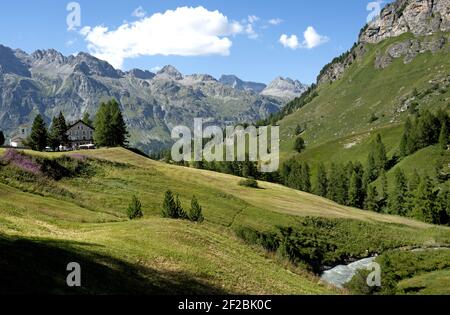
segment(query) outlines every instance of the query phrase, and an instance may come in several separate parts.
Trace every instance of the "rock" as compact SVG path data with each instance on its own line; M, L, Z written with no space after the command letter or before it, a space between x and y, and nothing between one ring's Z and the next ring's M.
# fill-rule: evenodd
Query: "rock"
M389 46L385 54L380 54L380 53L376 56L375 65L376 69L383 69L387 67L392 63L394 59L404 57L404 63L406 64L412 62L417 55L425 53L430 52L434 54L442 50L446 45L448 40L446 36L441 36L436 38L420 40L421 39L416 39L406 40L402 42L396 43Z
M377 43L388 38L398 36L406 32L410 32L417 36L422 36L431 34L440 31L445 32L450 30L450 0L398 0L393 3L386 5L378 18L368 24L367 29L361 33L359 40L360 43Z
M269 84L261 93L261 95L276 97L284 100L289 101L295 98L300 96L308 89L307 85L303 84L297 80L293 80L289 78L278 77Z

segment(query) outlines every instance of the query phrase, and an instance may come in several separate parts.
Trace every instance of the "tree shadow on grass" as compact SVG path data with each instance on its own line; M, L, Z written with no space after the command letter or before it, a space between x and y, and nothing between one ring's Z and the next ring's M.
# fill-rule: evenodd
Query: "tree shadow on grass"
M0 235L0 294L67 294L71 295L88 294L162 295L177 294L228 294L224 290L204 283L185 272L162 271L136 265L97 253L90 249L94 245L85 243L42 239L30 239L4 236ZM81 265L81 287L72 288L67 286L66 278L70 271L66 271L67 263L76 262Z

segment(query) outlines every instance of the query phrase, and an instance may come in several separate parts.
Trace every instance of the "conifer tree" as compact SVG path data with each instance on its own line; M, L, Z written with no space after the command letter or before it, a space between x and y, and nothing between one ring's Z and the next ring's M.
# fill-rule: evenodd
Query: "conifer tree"
M332 163L330 169L329 177L328 194L328 199L335 201L339 200L338 199L338 188L340 179L339 176L338 166L334 163Z
M387 160L386 150L381 138L381 134L377 134L376 140L375 143L373 150L374 150L374 158L376 173L376 174L377 179L383 169L384 170L385 170L387 166L388 158Z
M439 223L439 219L438 214L436 207L436 195L433 191L433 186L431 180L427 175L421 181L418 188L416 193L414 207L413 212L413 216L417 219L429 223L434 224Z
M371 151L368 156L365 173L366 178L365 179L366 183L369 184L378 178L377 169L375 161L374 153Z
M181 202L178 195L176 196L175 205L175 216L172 218L179 219L187 219L188 217L188 216L182 207Z
M46 147L48 138L46 125L41 115L39 113L35 118L32 126L31 133L29 141L29 143L32 149L38 151L43 151Z
M191 201L191 208L189 214L189 219L194 222L198 222L200 223L204 221L204 218L202 212L202 208L198 202L197 198L194 195Z
M87 111L85 112L84 112L82 120L86 125L91 126L93 125L93 122L91 118L89 113Z
M56 149L61 145L66 145L69 143L69 139L67 133L67 126L65 118L62 112L60 112L58 116L53 118L48 138L49 145L54 149Z
M363 192L363 187L361 175L359 172L353 171L350 181L350 183L348 195L348 205L353 207L362 208L363 208L364 197Z
M302 137L298 137L295 139L294 148L298 153L301 153L305 148L305 142L303 138Z
M311 179L310 168L308 164L309 163L304 163L301 169L301 185L302 191L307 192L311 192Z
M388 183L387 179L386 172L385 170L382 170L380 176L381 187L380 196L381 199L386 200L388 197Z
M166 191L163 203L162 212L162 216L166 218L176 218L177 216L177 207L173 194L169 189L168 191Z
M405 157L413 153L416 149L415 138L415 134L414 132L412 123L409 117L408 117L405 123L403 134L401 140L399 150L400 148L400 155L401 157Z
M326 197L328 192L328 184L327 171L322 161L318 166L316 183L315 194L319 196Z
M5 142L5 137L3 131L0 131L0 146L3 146Z
M447 150L449 142L449 132L448 123L444 121L442 124L439 137L439 145L442 150Z
M113 99L106 103L101 103L95 119L94 126L95 127L94 136L95 143L99 146L109 146L107 147L123 146L127 144L127 140L128 132L118 102Z
M109 146L112 142L111 137L112 139L109 125L112 117L107 104L102 102L99 108L95 118L94 127L95 127L94 134L94 140L97 146Z
M407 180L405 175L402 169L399 168L395 170L394 177L394 186L389 196L388 203L389 213L394 214L402 215L406 215L408 211L406 209L408 197L408 189Z
M132 200L128 208L127 209L127 215L130 220L131 220L144 217L143 216L142 209L142 205L139 199L135 196L134 197L133 195Z
M376 188L374 185L370 185L367 189L367 195L365 200L365 204L364 208L371 211L379 212L378 199L378 193Z

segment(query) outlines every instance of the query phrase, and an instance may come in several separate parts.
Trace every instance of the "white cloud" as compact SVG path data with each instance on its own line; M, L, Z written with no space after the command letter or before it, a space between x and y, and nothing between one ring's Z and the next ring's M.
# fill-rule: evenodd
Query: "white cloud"
M296 35L293 35L289 36L285 34L282 34L280 38L280 42L284 47L289 48L294 50L300 48L301 45L300 44Z
M88 48L91 54L110 63L115 67L121 68L125 59L142 56L165 55L191 56L214 55L229 56L232 43L229 37L244 32L244 28L240 23L230 20L219 11L210 11L200 6L195 8L191 7L180 7L174 10L169 10L163 13L157 13L134 22L123 24L113 31L104 26L84 27L80 32L88 43Z
M328 37L318 34L315 29L311 25L305 30L304 34L304 39L302 43L300 43L298 37L294 35L289 36L285 34L281 35L279 42L285 47L288 48L295 50L295 49L304 48L311 49L323 44L329 41Z
M271 19L267 22L270 24L275 26L280 24L284 21L282 19L278 18L273 18L275 19Z
M304 33L304 40L305 38L303 45L307 47L305 48L311 49L323 44L329 41L329 37L323 36L317 33L315 29L311 26L309 26Z
M249 17L248 15L248 22L251 24L253 24L260 20L260 18L254 15L250 15Z
M246 25L244 30L248 37L248 38L253 39L257 39L259 36L255 30L255 24L261 19L257 16L253 15L249 15L247 18L242 21L242 24Z
M139 18L142 18L146 16L147 14L147 12L142 8L144 7L140 6L139 7L135 9L132 13L132 16Z

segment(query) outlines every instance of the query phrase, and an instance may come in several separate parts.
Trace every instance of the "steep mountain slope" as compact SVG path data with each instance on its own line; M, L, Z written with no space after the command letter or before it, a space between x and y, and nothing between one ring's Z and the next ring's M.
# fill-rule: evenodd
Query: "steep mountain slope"
M198 74L184 76L172 66L167 66L157 73L135 69L125 72L115 69L106 62L85 53L67 57L54 50L39 50L29 55L20 50L13 50L0 44L0 128L10 137L14 135L19 125L31 123L37 113L43 114L47 123L61 110L69 120L80 119L85 111L94 116L100 102L115 97L121 104L131 136L130 143L148 152L168 144L170 140L170 130L174 125L193 125L193 117L201 117L212 123L223 126L231 123L254 121L280 110L286 99L258 94L265 88L263 84L244 82L234 77L224 77L221 82L208 75ZM230 78L238 82L230 84Z
M396 153L402 133L403 123L411 113L425 109L433 111L440 109L450 110L450 65L449 0L433 1L397 1L387 6L382 12L381 17L363 28L359 40L349 52L337 58L323 69L318 78L317 96L310 102L286 116L280 121L283 156L287 157L295 154L293 147L296 127L301 125L303 131L302 136L307 141L307 150L300 155L303 159L314 162L321 161L327 162L332 161L344 162L352 160L366 161L370 146L376 134L380 133L391 156Z

